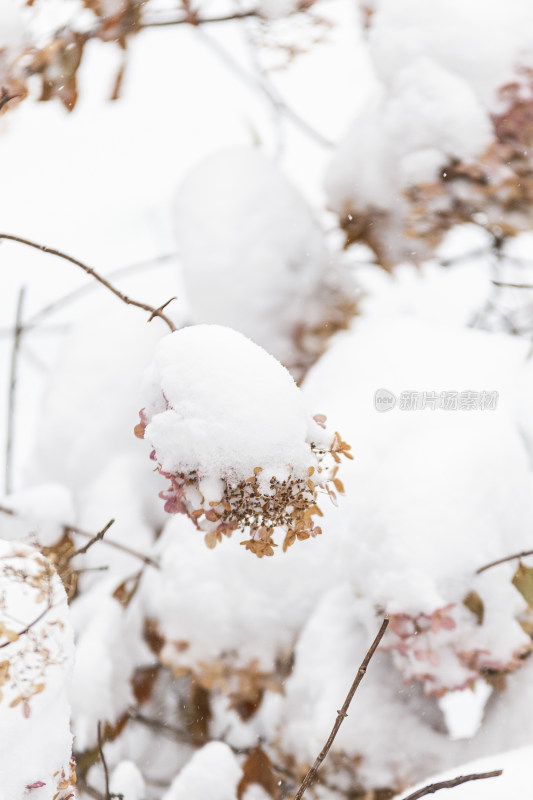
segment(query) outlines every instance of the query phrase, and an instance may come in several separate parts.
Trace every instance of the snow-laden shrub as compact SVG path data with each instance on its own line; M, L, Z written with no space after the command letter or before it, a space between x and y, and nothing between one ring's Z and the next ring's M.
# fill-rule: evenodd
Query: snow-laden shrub
M304 200L275 163L253 148L224 150L211 156L194 168L182 184L176 202L176 226L184 279L194 321L226 325L239 330L276 357L299 378L322 352L329 337L337 330L346 327L355 310L355 294L348 274L344 273L338 256L330 252L319 224Z
M431 13L421 0L384 1L372 16L369 43L378 83L335 155L326 180L330 205L339 214L348 242L364 242L373 249L383 267L389 268L402 259L421 261L431 255L447 230L457 223L476 221L498 238L530 229L532 222L531 158L533 105L532 75L533 13L531 5L520 0L511 4L499 0L490 4L433 3ZM455 47L447 47L451 36Z
M20 798L38 789L43 800L68 800L74 797L75 774L71 762L70 710L67 693L74 652L66 595L60 580L49 561L35 549L21 543L0 540L0 736L2 743L0 751L1 796L7 798Z
M527 345L504 337L411 321L400 316L361 323L354 333L342 335L305 381L303 389L308 401L338 420L357 452L357 458L345 467L343 478L348 494L338 509L324 508L323 531L335 524L354 592L372 603L376 614L388 613L391 621L383 648L391 651L394 664L406 681L420 682L427 693L436 695L470 686L480 677L492 681L520 667L532 646L527 630L528 605L511 582L517 564L505 564L477 575L475 570L503 555L531 548L533 517L533 486L528 451L512 396L523 371ZM400 407L404 387L438 398L452 387L459 393L466 386L475 394L486 386L500 393L495 410L447 410L429 402L424 411ZM397 407L383 415L374 407L373 398L378 387L386 387L397 396ZM351 370L343 369L349 359Z
M297 386L287 370L273 357L242 335L230 329L214 325L198 325L179 330L162 339L156 347L154 359L145 376L144 403L136 433L152 445L151 456L161 474L170 480L169 490L161 493L168 513L185 513L206 536L206 543L211 548L236 529L249 533L250 538L240 543L260 557L273 555L276 545L272 537L276 529L284 530L283 550L302 539L322 533L312 517L323 514L317 505L319 490L335 498L334 486L342 492L342 484L336 476L336 464L323 464L326 455L338 465L341 453L350 459L349 447L337 433L331 435L325 430L324 417L309 415Z

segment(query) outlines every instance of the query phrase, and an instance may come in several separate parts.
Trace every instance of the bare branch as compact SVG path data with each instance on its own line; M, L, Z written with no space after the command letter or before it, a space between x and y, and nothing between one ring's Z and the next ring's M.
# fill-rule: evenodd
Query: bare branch
M510 288L524 289L529 290L533 289L533 284L518 283L508 282L497 280L492 280L491 282L494 286Z
M164 306L156 308L150 305L133 299L122 293L105 278L99 274L92 268L75 258L59 250L43 245L34 242L25 238L9 234L0 233L0 240L2 239L16 242L48 254L54 255L67 261L77 266L104 286L127 305L132 305L142 309L150 313L152 318L156 316L160 318L167 324L171 331L177 330L174 324L161 310Z
M530 551L525 551L504 557L497 560L491 562L477 569L475 574L480 574L485 571L497 565L528 556L533 555L533 550L528 550Z
M82 297L96 287L94 284L86 284L67 293L58 299L45 306L25 321L24 329L27 330L36 326L42 319L68 305L80 297ZM146 269L161 265L175 258L176 253L168 253L123 266L109 272L106 276L108 280L140 272Z
M364 658L343 704L341 708L337 713L337 717L331 732L322 750L316 759L314 763L304 778L293 800L300 800L306 790L313 782L321 765L330 749L336 737L344 719L348 716L347 712L354 695L360 684L366 672L368 665L383 637L389 623L389 618L385 616L378 633L367 653Z
M110 792L109 783L109 774L103 748L103 741L101 729L101 723L102 722L98 721L97 726L97 730L98 748L101 762L103 767L105 780L105 796L106 800L110 800L112 796Z
M215 39L209 36L202 30L198 30L198 34L218 55L223 62L242 80L254 89L259 89L277 113L283 113L290 121L321 146L329 149L333 148L334 144L314 128L287 104L272 85L266 81L264 75L252 75L240 65L238 61Z
M75 556L84 554L97 542L102 540L105 534L114 523L116 521L112 518L101 530L90 539L86 545L79 549L74 552L68 557L67 562L70 562Z
M10 493L12 489L13 447L15 422L16 392L18 365L18 358L23 329L22 320L23 308L25 293L25 287L21 287L18 297L13 343L11 355L8 409L8 416L6 450L5 481L5 490L6 494Z
M182 25L186 24L194 26L235 21L247 18L254 18L265 19L257 9L252 9L247 11L242 11L216 17L201 18L195 13L188 14L161 20L155 18L143 20L140 26L141 29L170 26Z
M467 782L495 777L502 776L503 770L496 770L491 772L471 774L457 777L456 778L431 784L406 796L401 800L418 800L422 797L436 792L442 789L453 788Z
M30 623L24 628L20 631L16 632L17 634L17 638L12 640L11 639L1 644L0 645L0 650L12 644L20 639L24 635L28 633L33 627L39 623L50 610L53 606L49 603L47 607Z
M121 551L141 560L145 564L160 570L160 565L148 556L133 549L121 543L106 538L101 540L102 543ZM92 539L93 535L74 526L64 525L65 531L71 532L82 537ZM4 510L1 506L0 508L0 512Z

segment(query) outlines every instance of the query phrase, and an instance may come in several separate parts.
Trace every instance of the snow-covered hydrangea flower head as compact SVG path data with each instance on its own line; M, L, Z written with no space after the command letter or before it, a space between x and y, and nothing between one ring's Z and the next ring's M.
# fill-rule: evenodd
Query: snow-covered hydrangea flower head
M175 204L176 231L184 283L194 322L225 325L240 331L278 358L299 381L324 350L330 337L339 330L346 328L356 311L356 291L352 279L341 258L331 251L321 226L304 199L275 162L255 148L243 147L219 150L194 167L181 184Z
M530 230L532 225L533 66L533 6L525 0L485 3L435 0L430 9L422 0L378 0L376 11L369 20L369 53L377 78L376 84L346 137L341 141L326 177L329 206L339 215L348 243L363 242L374 251L380 264L388 269L404 259L419 262L431 257L447 231L457 224L476 222L498 239ZM483 35L478 37L481 18Z
M335 475L341 453L351 458L348 447L337 434L327 434L322 416L310 417L301 394L289 372L272 356L237 331L217 325L196 325L169 334L158 343L153 361L146 373L143 391L144 407L140 413L141 421L134 432L152 445L151 456L161 474L170 480L170 489L161 493L168 513L185 513L205 535L209 548L238 528L251 536L243 544L258 556L273 555L275 544L272 538L276 527L285 531L284 550L297 539L306 539L321 532L312 517L321 514L316 502L318 489L322 488L335 499L331 483L342 492L342 485ZM329 453L332 469L321 463Z

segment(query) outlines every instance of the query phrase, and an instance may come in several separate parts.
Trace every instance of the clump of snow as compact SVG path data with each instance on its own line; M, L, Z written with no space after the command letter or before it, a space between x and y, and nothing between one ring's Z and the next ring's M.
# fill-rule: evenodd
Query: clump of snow
M72 605L72 622L76 636L76 659L72 678L71 699L73 714L73 727L78 749L83 750L96 744L98 721L106 721L113 725L133 702L133 694L130 680L136 666L147 654L142 638L142 621L134 606L124 609L117 596L112 595L118 587L117 579L106 577L79 597Z
M103 301L104 313L100 312L97 326L93 317L76 324L63 341L63 347L56 364L52 370L43 402L34 451L27 469L30 481L41 482L44 470L50 480L58 481L77 492L95 479L113 456L121 452L134 452L138 445L132 438L128 418L133 418L137 412L136 397L146 364L156 343L163 333L164 327L155 320L148 326L145 318L112 299Z
M358 458L345 469L347 498L338 510L325 508L324 528L342 525L345 563L355 565L350 573L355 591L391 615L391 628L386 647L394 652L394 663L406 679L422 681L427 692L437 693L471 684L480 674L516 669L531 642L519 623L527 604L510 583L512 564L476 576L476 569L503 554L528 548L533 520L533 483L528 452L521 437L513 399L527 347L519 341L475 331L461 331L397 317L360 322L355 332L342 337L309 376L304 388L309 400L323 407L348 430ZM487 387L499 393L497 410L473 411L436 409L410 410L401 407L402 392L417 391L431 398L447 391L461 392L466 387L475 392ZM373 401L378 388L386 388L397 396L396 408L380 414ZM468 606L469 593L476 593L484 607L482 619Z
M242 332L275 356L299 377L323 350L326 339L337 329L345 327L354 310L354 294L348 275L343 273L338 258L328 251L323 232L304 200L279 169L278 165L257 150L242 148L222 151L211 156L192 171L181 186L176 203L177 234L186 289L195 321L227 325Z
M3 525L2 530L3 538L10 539L33 539L38 542L40 546L47 547L54 545L63 536L65 525L73 525L75 521L75 511L73 498L69 490L61 484L50 483L19 491L6 497L1 501L1 505L5 508L13 511L13 515L3 517Z
M236 331L216 325L198 325L179 330L167 336L158 343L152 364L146 372L143 392L144 406L136 433L154 448L151 455L161 473L172 481L169 491L163 494L166 510L172 513L186 513L207 535L207 544L212 547L235 529L250 530L252 538L243 544L259 556L273 555L272 531L278 526L286 531L284 550L297 538L304 539L321 532L311 517L322 514L316 504L318 487L326 489L330 480L342 491L335 468L329 476L320 464L327 452L338 464L340 452L351 458L348 447L336 432L332 438L325 430L324 418L318 415L311 419L298 388L288 371L271 355Z
M533 9L528 0L514 0L510 3L500 0L494 0L489 4L479 0L463 3L459 0L437 0L429 6L422 0L378 0L369 35L371 55L379 76L385 83L391 83L400 71L421 57L427 58L447 71L467 82L486 106L494 104L496 89L512 80L518 63L533 64Z
M527 796L530 784L530 766L533 755L533 746L529 745L511 751L504 747L502 752L477 759L468 763L463 762L446 772L434 775L422 784L411 788L405 795L410 794L423 788L429 783L438 783L452 780L459 776L493 772L499 770L503 771L501 775L481 780L466 782L452 788L453 794L460 800L498 800L502 797L516 797Z
M419 262L430 256L444 234L453 224L472 220L478 213L485 215L482 224L497 235L531 229L528 188L530 135L527 123L532 101L531 87L533 10L526 0L507 4L500 0L487 7L476 2L444 4L441 0L429 10L421 0L384 1L370 18L369 50L378 80L369 98L334 156L326 181L330 205L339 215L349 242L363 241L373 249L382 265L389 268L404 258ZM454 48L447 46L453 37Z
M70 762L72 739L69 722L70 713L67 692L74 651L66 594L60 580L47 560L36 550L24 544L0 540L0 592L2 599L0 611L0 737L2 744L0 751L1 796L6 799L23 797L32 788L37 798L65 800L74 796Z
M144 780L140 771L131 761L122 761L116 767L111 775L109 784L110 792L116 795L122 795L124 800L143 800L146 796L146 790Z
M202 543L190 521L182 516L171 517L157 544L157 554L162 570L148 570L138 591L146 617L155 622L164 645L160 655L161 660L177 672L184 669L200 674L203 666L225 659L236 668L245 668L254 662L256 671L271 673L275 672L277 659L288 656L299 631L323 592L339 578L342 555L333 530L330 536L300 543L298 548L290 549L283 558L276 558L268 561L249 558L242 548L221 547L214 558Z
M447 739L438 710L430 699L421 697L414 687L404 687L402 678L394 669L387 654L379 652L373 659L333 745L332 754L346 754L333 779L339 782L346 773L351 785L382 788L404 785L420 774L426 774L459 755L460 745ZM378 630L380 623L369 600L356 597L350 584L342 583L324 594L302 631L295 649L295 665L285 687L286 698L279 726L283 747L295 757L300 764L311 764L326 740L335 721L336 709L341 707L362 660ZM394 746L384 747L384 736L401 728L402 737L394 736Z
M235 756L227 745L221 742L211 742L196 753L178 775L167 792L163 796L163 800L229 800L236 800L237 794L237 787L242 775L242 770Z

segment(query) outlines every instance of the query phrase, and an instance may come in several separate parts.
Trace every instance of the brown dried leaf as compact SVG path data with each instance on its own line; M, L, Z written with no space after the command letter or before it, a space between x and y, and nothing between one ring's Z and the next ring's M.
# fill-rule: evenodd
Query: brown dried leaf
M265 791L273 800L277 800L280 796L280 788L273 770L271 761L268 756L261 748L258 747L250 752L245 761L243 767L243 775L237 788L237 796L238 800L242 799L248 787L253 784L257 784L262 787Z

